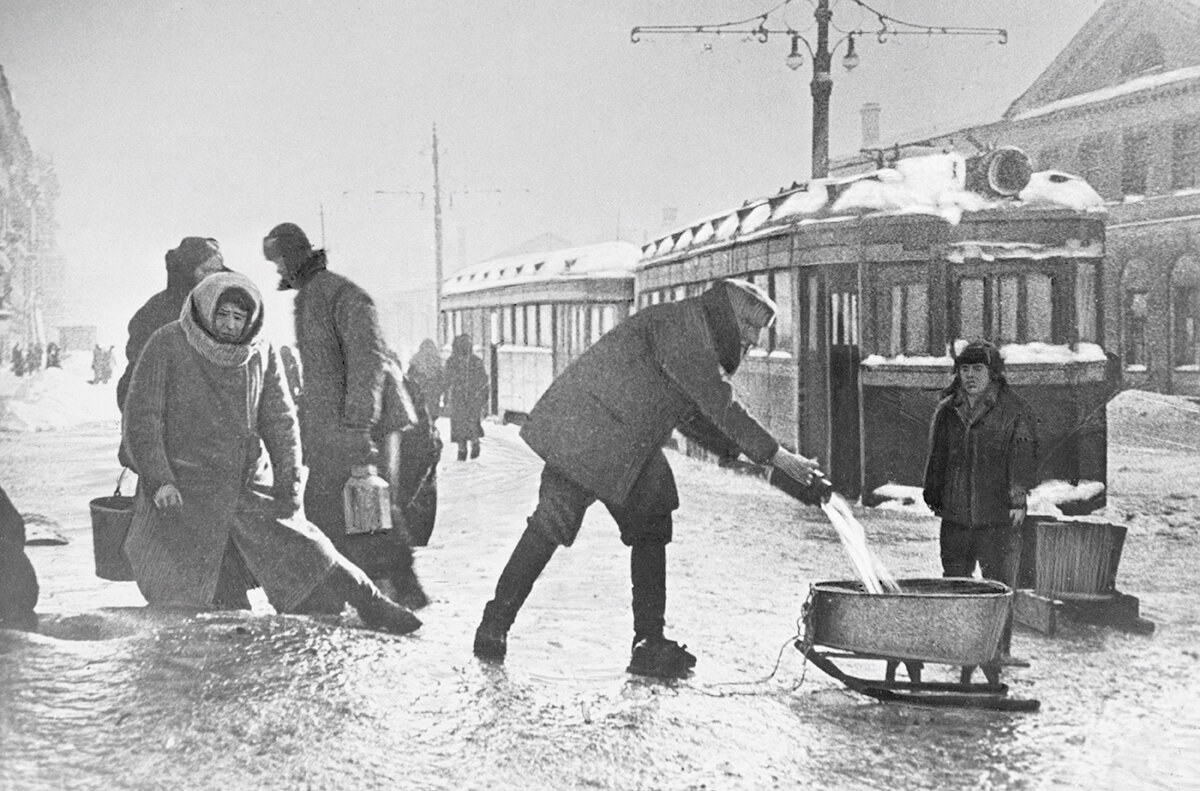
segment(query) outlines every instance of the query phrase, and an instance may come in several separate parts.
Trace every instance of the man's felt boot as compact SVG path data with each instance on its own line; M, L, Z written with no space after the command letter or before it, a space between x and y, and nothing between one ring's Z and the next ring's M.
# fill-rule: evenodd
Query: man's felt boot
M481 622L475 633L473 652L479 658L492 661L503 661L506 655L507 643L507 633L535 583L556 549L557 545L528 527L522 535L499 578L493 600L486 604Z
M671 679L682 679L689 677L696 663L696 657L686 650L685 646L663 637L639 639L634 645L627 671L632 674Z

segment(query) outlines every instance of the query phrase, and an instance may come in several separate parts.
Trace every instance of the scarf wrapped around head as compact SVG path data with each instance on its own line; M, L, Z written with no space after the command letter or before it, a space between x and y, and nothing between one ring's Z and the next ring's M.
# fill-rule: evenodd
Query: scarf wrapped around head
M729 376L736 372L742 359L742 351L739 319L743 319L760 328L770 327L778 311L777 306L760 288L746 281L731 279L718 280L708 291L700 296L706 320L715 340L718 354L722 367Z
M179 320L189 344L207 359L221 367L234 367L245 365L258 342L263 322L263 300L257 287L247 276L234 272L220 272L208 276L193 288L183 306ZM220 341L215 334L215 316L220 304L230 302L248 311L247 326L237 344Z

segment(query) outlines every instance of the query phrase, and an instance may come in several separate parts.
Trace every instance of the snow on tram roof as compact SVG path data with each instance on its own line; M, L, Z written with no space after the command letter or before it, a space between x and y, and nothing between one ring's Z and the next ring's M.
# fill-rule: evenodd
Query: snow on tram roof
M629 278L641 255L640 247L627 242L610 241L600 243L526 254L489 260L460 270L446 279L443 285L443 295L467 293L504 286L556 280L612 278Z
M739 237L745 238L794 224L833 223L864 215L928 214L956 225L964 213L1009 208L1072 210L1082 212L1103 211L1103 199L1080 177L1054 170L1033 173L1027 186L1013 198L983 195L965 188L966 158L955 152L899 159L892 167L838 179L825 178L784 188L773 196L748 200L740 207L707 216L642 245L643 261Z

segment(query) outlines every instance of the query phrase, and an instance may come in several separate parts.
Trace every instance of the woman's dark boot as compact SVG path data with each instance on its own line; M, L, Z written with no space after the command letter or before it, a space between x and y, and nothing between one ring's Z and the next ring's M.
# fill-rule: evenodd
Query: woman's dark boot
M468 442L458 442L458 448L457 461L463 461L467 460L468 448Z
M398 634L407 634L419 629L422 623L412 612L386 597L364 572L352 566L338 564L331 569L325 585L329 586L357 611L364 624L371 629Z
M477 439L470 441L470 458L473 459L478 458L480 454L480 441Z
M475 656L486 660L501 661L505 658L507 633L536 581L558 546L532 529L527 527L514 549L498 581L494 599L485 605L483 617L475 635L473 649Z

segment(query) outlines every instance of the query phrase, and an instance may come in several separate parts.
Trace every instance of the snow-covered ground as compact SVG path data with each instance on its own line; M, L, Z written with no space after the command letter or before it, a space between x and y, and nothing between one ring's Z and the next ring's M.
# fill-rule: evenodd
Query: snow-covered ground
M398 639L358 629L354 617L326 620L275 615L259 597L252 612L200 615L148 611L133 584L94 578L87 500L110 492L116 476L118 422L81 411L70 429L0 431L0 479L20 510L38 512L59 523L69 545L28 547L42 585L40 634L0 633L0 788L463 788L639 789L643 788L1172 789L1195 787L1194 756L1200 748L1200 590L1197 586L1200 406L1186 399L1127 391L1110 404L1109 493L1104 518L1129 525L1117 587L1141 598L1142 614L1159 626L1152 636L1066 622L1052 639L1020 628L1012 646L1032 666L1004 671L1014 696L1042 700L1039 714L972 712L880 704L855 696L802 660L792 645L812 582L852 578L854 569L821 511L800 506L762 481L671 453L682 499L669 552L668 631L701 657L694 679L677 683L648 682L623 673L630 652L628 554L604 508L592 508L575 547L556 553L512 629L508 660L501 669L480 664L470 654L472 630L536 498L540 465L511 427L487 423L482 457L460 464L449 449L439 467L440 515L431 543L417 552L417 570L433 599L417 635ZM924 512L853 508L874 550L899 579L938 576L937 520ZM931 666L928 680L956 679L956 668Z
M21 432L64 429L95 422L120 418L115 396L115 385L122 371L117 370L106 384L92 384L91 353L72 351L64 353L61 367L43 368L35 373L20 377L14 375L9 367L0 368L0 431Z

